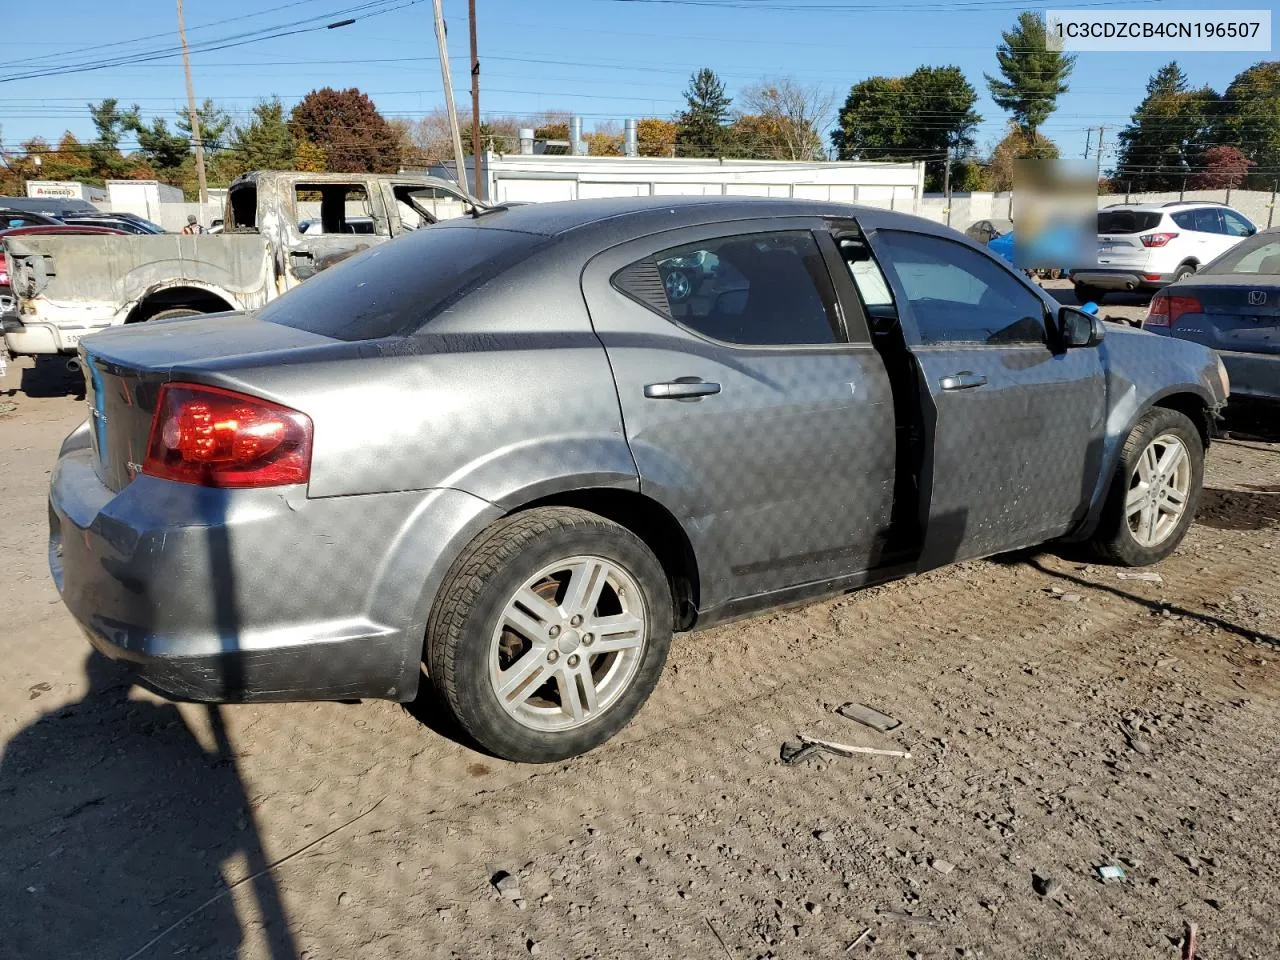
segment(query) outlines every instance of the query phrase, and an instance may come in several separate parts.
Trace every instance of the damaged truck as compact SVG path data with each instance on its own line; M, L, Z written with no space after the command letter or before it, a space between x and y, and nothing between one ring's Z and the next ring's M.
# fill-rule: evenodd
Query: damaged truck
M331 174L296 172L255 172L240 177L229 186L221 235L91 236L34 236L9 239L5 252L15 308L2 318L5 347L11 355L74 354L81 337L111 326L165 318L256 309L319 272L371 246L420 227L473 211L478 203L450 181L421 175Z

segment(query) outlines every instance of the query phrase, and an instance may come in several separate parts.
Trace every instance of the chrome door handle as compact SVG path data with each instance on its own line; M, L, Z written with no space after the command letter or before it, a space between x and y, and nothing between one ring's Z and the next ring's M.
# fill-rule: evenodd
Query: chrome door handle
M684 377L673 381L647 384L644 387L644 397L654 399L697 400L704 396L721 393L721 384L714 382L709 382L693 377Z
M941 389L945 391L953 391L970 389L987 384L987 379L984 375L975 374L969 371L963 371L959 373L941 378L939 382Z

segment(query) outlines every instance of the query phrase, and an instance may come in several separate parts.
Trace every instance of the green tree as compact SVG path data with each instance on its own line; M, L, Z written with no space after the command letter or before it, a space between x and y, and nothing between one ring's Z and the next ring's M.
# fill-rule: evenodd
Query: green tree
M253 107L253 119L245 126L236 126L230 138L229 157L224 161L222 154L218 157L220 178L230 180L241 173L252 170L290 170L295 164L296 144L294 136L285 118L283 106L279 97L259 103Z
M921 67L903 78L872 77L853 86L841 110L832 141L840 160L893 160L924 159L926 164L926 190L942 190L947 152L959 159L973 151L975 130L982 118L973 110L978 94L957 66L938 67Z
M136 105L125 114L125 127L134 134L138 142L140 158L157 171L162 179L171 182L176 182L179 169L191 151L190 138L169 130L166 120L156 116L149 125L141 120L139 109Z
M1040 134L1031 135L1015 122L1007 134L995 147L986 168L986 180L989 184L988 190L1007 191L1014 189L1016 165L1018 160L1033 159L1038 160L1057 159L1060 155L1058 147L1052 141Z
M731 144L730 134L726 126L732 101L726 94L724 84L711 69L702 68L691 76L690 82L684 93L688 107L677 119L676 149L679 155L687 157L719 157L725 155Z
M196 111L200 129L200 137L207 156L226 147L228 131L233 127L231 117L225 110L215 105L212 99L206 98ZM185 110L178 110L176 114L176 129L189 140L193 139L189 113Z
M96 104L87 104L97 137L86 146L91 168L90 181L100 183L105 179L123 176L129 165L120 151L120 144L127 129L128 112L120 110L118 99L108 98Z
M380 113L369 96L355 87L339 91L326 87L309 92L291 111L290 123L294 136L312 142L324 152L328 170L336 172L361 172L394 173L401 165L402 138Z
M983 74L993 99L1003 109L1011 113L1015 121L1034 142L1038 129L1056 108L1057 98L1068 91L1067 79L1074 68L1075 56L1048 49L1045 22L1039 15L1026 10L1020 14L1013 28L1002 33L1002 42L997 48L996 57L1003 80Z
M1189 91L1186 76L1176 62L1170 62L1158 70L1148 81L1146 96L1133 114L1130 123L1117 137L1120 144L1115 174L1134 189L1154 191L1180 189L1184 179L1202 165L1204 152L1212 141L1217 118L1219 97L1210 87Z
M1263 172L1250 174L1245 185L1255 189L1269 189L1280 166L1280 61L1267 61L1253 65L1238 75L1226 89L1216 139L1218 143L1237 146Z

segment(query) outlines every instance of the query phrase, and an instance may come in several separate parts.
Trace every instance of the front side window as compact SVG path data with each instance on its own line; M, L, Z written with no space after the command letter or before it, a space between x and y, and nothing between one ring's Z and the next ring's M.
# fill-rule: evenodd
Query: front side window
M1237 237L1244 237L1251 236L1253 231L1251 225L1240 216L1229 210L1220 211L1225 228L1225 232L1229 235Z
M883 246L888 267L895 274L915 317L923 344L950 343L1006 344L1019 343L1045 343L1044 303L997 262L961 244L938 237L900 231L882 231L877 235Z
M833 289L817 242L807 230L722 237L669 249L624 268L613 277L614 286L657 312L699 334L723 342L747 345L796 345L841 342Z
M372 204L367 190L363 184L316 184L298 183L295 188L295 213L300 231L306 235L370 235L375 233Z

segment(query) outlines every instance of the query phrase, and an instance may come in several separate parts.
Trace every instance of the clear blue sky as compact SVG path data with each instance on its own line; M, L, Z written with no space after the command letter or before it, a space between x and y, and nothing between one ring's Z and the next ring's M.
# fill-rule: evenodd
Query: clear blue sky
M669 116L683 106L681 94L691 70L708 65L723 77L731 94L759 78L787 76L837 92L840 103L851 84L872 75L902 75L921 65L959 65L980 93L978 147L985 150L1002 136L1007 118L989 99L982 73L996 71L994 48L1021 6L1008 0L798 0L740 0L736 8L638 0L477 0L484 114L523 114L563 108L583 115L586 127L631 116ZM402 7L358 20L341 30L314 30L233 48L192 54L196 97L213 97L240 121L256 100L278 94L289 104L316 86L358 87L369 93L386 116L413 118L443 102L429 0L372 0L377 5ZM160 52L177 44L173 0L63 0L52 15L38 3L6 2L0 78L27 71ZM145 114L171 115L186 102L181 60L173 57L97 70L0 83L0 130L8 147L37 134L55 142L65 128L83 138L93 132L84 103L109 96L141 105ZM1275 54L1180 53L1176 54L1082 53L1060 106L1043 129L1070 156L1081 156L1088 126L1108 125L1106 163L1118 131L1141 98L1147 78L1162 63L1177 58L1195 86L1208 84L1221 91L1241 69ZM371 0L186 0L186 20L192 45L305 19L311 27ZM459 110L470 111L466 0L445 0ZM1133 1L1116 5L1140 9L1240 9L1248 0L1170 4Z

